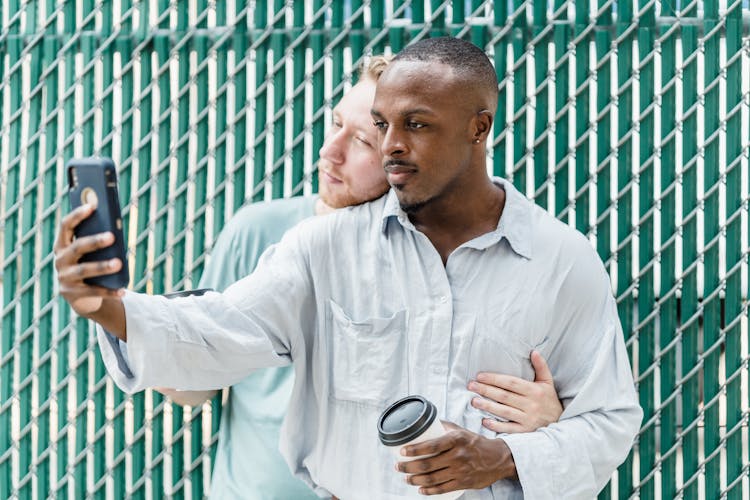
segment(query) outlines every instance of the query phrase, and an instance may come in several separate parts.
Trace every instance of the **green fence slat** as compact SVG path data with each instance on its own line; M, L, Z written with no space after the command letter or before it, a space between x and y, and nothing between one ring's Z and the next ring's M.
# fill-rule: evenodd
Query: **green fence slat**
M94 357L94 392L92 398L94 402L94 430L95 436L102 436L93 442L93 457L93 497L102 499L106 497L106 477L108 464L105 458L107 456L106 441L104 435L107 423L106 410L107 373L101 355L97 352ZM113 115L114 45L110 42L97 47L101 52L101 89L102 97L100 105L102 118L100 130L97 131L101 141L100 155L111 158L113 155L113 142L114 138ZM101 3L101 10L103 19L112 19L114 11L112 1L108 0ZM103 40L111 39L112 29L112 24L104 21L99 31Z
M576 63L575 73L576 77L575 113L576 117L575 152L575 229L587 235L590 229L589 220L590 177L589 170L589 164L590 158L588 132L589 134L590 109L589 46L590 38L583 33L588 29L589 5L589 0L583 0L575 2L575 26L574 33L577 40L575 51Z
M535 42L534 48L535 90L536 95L535 112L534 142L533 153L534 200L537 204L546 209L548 205L549 185L548 181L549 149L549 138L548 121L549 106L548 65L548 35L543 34L548 32L546 14L547 16L546 2L533 2L533 28L532 35Z
M677 486L677 453L673 449L677 442L678 399L676 395L679 388L676 379L677 357L677 345L671 342L677 335L677 298L675 290L677 283L675 274L677 249L675 236L676 230L676 206L677 126L676 57L677 37L671 26L665 26L659 30L662 40L661 80L662 84L662 102L660 140L661 176L661 212L660 216L661 232L659 240L661 244L661 254L660 293L663 303L660 308L659 321L659 348L663 354L660 363L660 399L662 407L661 413L660 452L663 461L662 468L661 494L663 498L675 498Z
M223 228L225 220L228 174L231 170L227 168L228 162L227 138L231 131L228 121L228 91L231 81L228 71L228 53L231 49L231 43L225 43L216 49L216 85L217 89L216 104L215 150L214 155L215 161L213 195L213 217L214 237L222 227ZM227 26L227 0L216 1L216 26Z
M645 481L654 466L656 457L656 423L648 423L656 411L657 404L654 400L655 382L656 377L652 366L655 362L656 331L653 318L650 314L654 306L654 266L655 256L653 251L654 231L654 171L655 151L652 131L655 125L654 112L655 106L653 102L655 77L654 60L652 52L653 42L653 31L649 28L642 28L637 31L639 71L639 96L638 129L647 132L639 134L639 174L637 179L638 195L639 236L638 241L638 266L637 291L638 327L637 331L638 347L639 401L644 410L644 424L639 440L641 485L640 492L641 498L650 499L655 498L655 480L653 476Z
M305 80L306 76L305 69L306 64L305 57L305 44L299 44L292 52L292 81L294 92L292 103L292 120L291 177L291 196L302 194L304 185L305 152L304 145L305 119L305 103L309 98L305 89ZM293 24L295 33L300 33L305 27L305 4L298 2L293 5Z
M255 89L254 103L255 127L253 161L253 182L252 201L256 202L265 199L263 194L266 165L266 139L268 123L268 115L267 111L268 101L268 80L269 76L268 59L268 52L269 48L268 37L264 32L262 36L263 43L254 42L255 52ZM256 2L255 14L255 26L256 30L264 29L268 19L268 0Z
M209 132L209 113L211 109L208 96L209 84L208 65L204 63L209 59L209 41L207 37L199 37L194 42L196 57L200 69L195 77L196 85L196 107L197 122L195 126L196 136L195 134L196 143L195 154L198 159L194 176L194 203L196 214L192 224L193 244L193 260L195 262L189 274L193 277L193 283L197 283L202 274L205 262L202 257L207 250L206 239L207 224L206 215L208 194L209 156L208 144ZM197 29L207 29L208 0L201 0L197 2L197 14L202 18L197 25Z
M234 27L238 32L233 44L234 60L234 95L235 99L233 129L234 150L233 165L233 196L232 213L245 203L246 166L248 165L247 152L247 118L246 109L251 107L247 101L247 62L250 56L250 43L247 35L249 10L245 10L244 14L237 17ZM258 104L256 100L252 111L258 120ZM260 14L256 10L256 15Z
M62 299L58 299L59 318L58 323L61 332L61 336L57 344L57 353L58 365L56 381L58 407L61 411L57 424L58 440L55 447L57 454L57 476L58 492L63 495L68 493L72 490L74 485L70 479L68 468L73 465L69 461L70 449L73 443L72 437L73 425L67 420L74 417L68 411L70 392L69 360L72 347L71 337L76 323L70 323L70 308ZM73 139L75 131L75 97L73 93L76 78L75 65L75 57L78 47L70 45L64 54L64 64L65 70L63 92L63 111L64 115L63 132L63 162L75 156ZM68 0L65 4L63 10L63 21L66 32L72 33L76 31L75 25L77 6L73 0ZM68 213L68 204L64 201L61 213ZM66 477L67 484L62 481ZM66 180L62 181L67 184Z
M596 152L596 175L597 185L596 216L597 252L606 264L612 255L611 245L612 227L612 199L611 195L612 171L612 148L611 144L613 120L613 104L610 98L613 67L610 56L612 39L611 34L605 29L600 29L595 34L595 44L597 85L596 100L597 131ZM611 11L605 10L597 19L597 26L602 27L610 26L612 22ZM601 9L605 7L607 0L599 0L597 8Z
M196 77L197 110L196 139L196 157L200 159L196 168L194 203L197 212L193 226L193 256L194 266L190 274L193 278L192 284L197 284L203 270L205 261L201 258L207 250L206 240L207 222L206 211L208 207L207 202L209 165L208 161L209 113L210 109L208 96L209 84L208 65L203 64ZM202 498L204 489L202 463L199 459L202 454L202 415L199 407L195 411L189 412L191 437L188 459L183 477L190 477L191 498ZM195 40L196 55L199 66L209 58L209 41L205 36ZM198 29L207 29L208 0L198 0L197 10L200 21L196 24ZM180 405L172 404L173 409Z
M332 91L329 99L332 106L340 100L343 94L343 83L345 74L344 57L344 38L339 38L344 28L344 2L341 0L333 0L330 12L330 29L328 32L329 39L327 40L330 51L332 72L331 75L331 87Z
M36 254L35 250L36 242L35 231L39 191L38 184L39 162L39 135L32 132L40 129L40 112L29 112L27 117L29 134L25 144L26 161L22 183L23 189L21 209L20 258L20 290L19 296L20 316L18 344L19 362L18 384L19 422L20 433L18 450L20 479L18 495L18 499L31 499L33 486L31 465L33 461L32 450L32 428L35 424L32 418L32 384L34 357L33 347L34 343L33 327L35 307L34 308ZM28 84L25 88L31 88L31 95L27 96L30 110L40 110L42 105L42 97L41 88L38 84L42 68L42 45L36 42L33 46L27 48L30 58ZM25 31L30 34L36 32L38 21L38 3L34 1L26 4L26 24Z
M285 27L285 19L284 14L286 9L284 0L274 0L273 14L277 21L274 25L274 32L271 36L271 49L273 53L272 65L273 77L273 142L273 146L272 198L280 198L284 196L284 174L285 168L284 161L285 157L284 150L286 142L286 127L285 110L286 92L285 43L283 31Z
M726 26L726 52L727 56L725 106L726 120L726 225L726 273L725 286L726 294L724 327L726 331L725 374L727 380L726 397L726 430L733 433L727 436L726 449L726 463L727 485L736 484L728 489L727 498L734 500L747 496L748 492L742 481L743 471L741 423L743 419L741 378L742 364L742 341L741 337L742 293L741 263L747 260L741 248L742 236L741 218L742 204L742 141L741 137L742 75L742 13L738 1L733 9L727 13Z
M720 478L720 457L708 458L712 452L720 447L720 424L718 395L720 390L719 374L721 353L719 349L707 352L719 340L721 325L720 305L718 291L720 286L719 267L719 192L717 184L720 180L719 163L719 136L717 132L720 128L720 90L718 82L721 78L720 47L719 33L715 32L704 40L705 61L704 66L704 106L705 112L704 127L704 217L703 222L704 230L703 261L704 279L703 302L705 318L703 343L704 351L703 387L704 391L704 447L706 459L705 470L705 479L706 497L719 498L721 489ZM718 24L718 2L706 2L705 11L704 31L707 35Z
M632 88L633 68L633 38L629 31L633 16L632 5L626 2L617 6L617 15L616 34L618 38L617 49L617 89L616 93L618 106L617 141L617 195L618 219L616 239L617 243L617 279L616 292L619 316L626 341L630 340L634 325L634 306L631 288L633 281L631 266L633 257L632 240L632 208L633 204L632 175L633 143L631 130L633 109L633 92ZM632 467L633 457L632 451L618 473L618 492L620 496L629 496L633 491ZM629 343L628 352L632 363L634 358L632 343Z
M431 27L430 36L433 37L442 36L446 35L446 10L445 5L449 2L442 0L431 0L430 3L431 18L430 23ZM479 46L483 46L487 39L483 38L480 42ZM479 3L484 3L483 0L479 0ZM477 3L477 0L473 0L473 3Z
M495 118L492 147L493 151L493 175L507 177L507 170L506 154L508 143L507 139L510 128L507 117L509 74L507 70L508 59L507 54L508 42L507 37L498 35L492 39L496 41L492 47L493 55L493 60L499 83L499 90L498 103ZM507 22L507 5L503 2L493 5L493 17L495 25L502 26ZM457 25L463 22L463 11L461 7L464 3L455 0L453 4L453 24Z
M682 250L681 322L683 330L682 351L682 369L681 378L685 377L698 362L700 335L698 321L693 319L698 311L698 268L697 214L698 204L697 196L698 120L697 106L698 98L698 62L695 56L698 46L698 31L695 26L687 25L681 28L683 68L683 164L679 166L683 176L682 186L683 190L682 227L683 241ZM699 452L699 439L697 423L699 405L701 401L699 373L695 373L682 383L682 415L685 432L683 439L683 485L689 481L698 472ZM695 480L683 487L685 498L698 498L698 481ZM681 13L685 15L692 15L697 9Z
M188 0L181 0L176 7L177 14L176 29L181 35L183 44L177 51L178 59L177 76L177 137L175 175L177 190L174 194L174 204L171 216L173 222L171 290L180 290L186 288L184 278L189 269L187 258L187 216L188 200L187 181L190 168L191 118L190 92L191 80L191 68L190 53L196 42L190 29L188 4ZM181 480L184 469L184 435L181 431L184 420L184 409L179 405L171 405L172 417L172 431L169 437L169 451L166 447L167 443L163 436L154 436L152 447L155 458L169 452L171 459L171 484L167 483L164 474L164 461L152 465L152 473L159 477L155 480L152 475L152 491L155 496L162 493L166 487L171 494L183 496L183 484ZM158 399L161 412L168 403L165 399L155 395L154 405Z
M527 174L526 158L527 110L526 83L527 85L526 56L526 47L528 37L524 29L523 12L516 17L512 34L512 45L514 76L513 81L514 85L513 120L513 145L512 166L509 173L514 186L523 193L527 192L526 184ZM526 8L526 2L522 0L514 0L513 5L514 15Z
M351 58L354 70L363 57L365 45L365 37L363 33L364 29L364 12L362 0L350 0L351 16L348 21L351 27L351 30L347 40L351 53ZM352 79L352 84L356 83L356 71Z
M74 450L74 473L75 495L79 497L89 494L88 467L88 414L89 386L90 382L88 357L90 321L79 317L76 322L75 364L76 384L75 428L76 434ZM93 0L86 0L82 4L83 22L80 27L81 33L81 49L83 60L80 76L82 96L82 116L80 124L83 156L90 156L99 153L95 148L95 105L96 84L94 71L97 42L95 31L95 18L91 15L95 6Z
M0 372L0 454L0 497L9 498L13 490L12 459L10 452L12 441L12 424L11 403L14 396L14 357L17 326L15 308L12 304L16 296L16 289L18 277L18 260L14 255L17 245L19 222L18 209L14 207L20 195L20 164L18 160L21 141L22 125L19 114L23 102L21 97L22 83L22 74L18 63L22 48L19 38L9 38L7 42L9 75L7 75L10 98L10 122L8 126L8 156L14 164L8 166L5 182L5 216L3 234L4 247L3 272L3 304L2 331L6 333L2 337L2 365ZM8 14L12 19L19 10L20 6L18 0L11 0L8 4ZM7 27L8 34L18 34L20 30L20 20Z
M41 255L44 260L40 272L40 304L54 304L54 286L53 247L57 228L55 216L59 193L57 188L58 154L58 124L59 120L58 89L60 66L58 56L59 44L56 37L46 36L43 43L43 71L50 71L44 82L46 101L44 109L45 131L44 136L45 152L44 159L42 213L46 214L41 224ZM40 406L40 413L38 419L38 441L36 453L38 460L36 467L37 481L37 490L46 497L51 493L51 451L54 447L51 434L52 420L51 406L57 393L52 391L52 355L41 361L38 370L38 399ZM54 326L53 308L49 307L40 314L39 323L38 351L42 357L53 352L53 337L57 332ZM47 0L46 5L48 21L54 9L55 0ZM54 33L53 28L48 26L47 31L49 35ZM58 405L57 415L64 414Z
M553 71L555 85L554 128L555 147L553 168L554 190L553 213L560 218L568 206L569 190L568 169L569 115L569 75L570 63L568 46L569 40L569 31L564 22L567 18L564 8L566 4L565 0L554 0L554 12L561 12L560 16L553 20L554 67Z
M312 111L319 118L313 121L312 130L312 158L316 164L319 158L319 151L324 142L324 134L325 128L323 111L325 102L325 75L323 63L325 55L325 41L324 36L321 32L324 27L324 14L325 9L323 0L313 0L313 19L312 23L313 31L310 38L313 65L312 74ZM318 192L318 182L317 167L313 172L311 183L313 192Z
M418 39L417 36L423 35L419 38L426 36L426 34L422 34L423 30L423 26L425 22L425 16L424 1L414 1L409 3L410 23L409 22L410 27L408 30L409 42L412 42Z
M609 260L612 254L611 248L612 226L611 208L612 202L611 194L612 152L611 144L612 136L611 96L612 66L610 57L611 47L611 34L606 28L597 30L594 35L595 53L594 67L596 72L597 89L596 94L596 170L597 197L596 202L596 250L609 270ZM612 22L611 11L605 9L606 0L599 0L595 8L603 10L595 20L598 28L611 26ZM598 500L610 500L613 496L613 485L614 481L610 481L597 496ZM628 473L624 469L629 467L629 461L619 468L622 473ZM559 218L562 207L558 205L556 212ZM563 178L567 181L567 175Z
M369 27L372 34L377 30L381 31L377 35L383 35L382 30L385 24L385 4L384 0L370 0L370 22ZM373 43L374 39L369 42L372 48L372 53L375 55L382 55L385 51L386 45L385 41L387 37L380 36L377 42Z
M228 53L232 48L230 43L226 43L217 49L217 66L216 129L216 141L213 206L214 224L214 242L220 230L224 227L227 204L227 184L230 178L228 174L234 169L229 168L227 138L233 127L228 122L228 90L231 84L231 79L229 74ZM221 393L211 399L211 411L209 437L217 435L220 423L221 405ZM216 26L226 26L228 21L226 0L222 0L216 3ZM208 455L210 464L213 465L216 451L216 439L204 453ZM209 492L209 483L203 482L200 493L206 497ZM203 430L200 431L201 447L203 444ZM196 496L196 487L193 487L193 496ZM238 58L235 53L235 64Z

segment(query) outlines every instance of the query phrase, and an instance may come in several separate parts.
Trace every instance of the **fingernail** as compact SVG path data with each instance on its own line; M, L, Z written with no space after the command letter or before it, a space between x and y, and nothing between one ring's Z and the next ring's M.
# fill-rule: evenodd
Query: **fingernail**
M402 447L400 451L401 455L407 456L407 449L406 447Z
M468 385L468 389L474 391L477 389L477 385L474 381L470 381Z

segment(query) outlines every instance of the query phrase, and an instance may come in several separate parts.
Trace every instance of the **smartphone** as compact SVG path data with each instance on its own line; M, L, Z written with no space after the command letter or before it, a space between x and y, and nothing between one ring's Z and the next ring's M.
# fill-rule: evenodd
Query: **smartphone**
M201 288L203 289L198 289L179 291L163 294L163 296L169 299L181 297L194 296L201 296L208 292L214 290L211 288Z
M112 274L83 279L85 283L113 289L125 288L129 282L129 273L117 184L117 173L112 159L95 157L70 160L67 165L69 187L68 194L71 210L87 203L95 204L96 208L92 214L75 228L74 233L76 238L112 231L116 239L113 245L83 255L79 262L93 262L118 258L124 263L119 271Z

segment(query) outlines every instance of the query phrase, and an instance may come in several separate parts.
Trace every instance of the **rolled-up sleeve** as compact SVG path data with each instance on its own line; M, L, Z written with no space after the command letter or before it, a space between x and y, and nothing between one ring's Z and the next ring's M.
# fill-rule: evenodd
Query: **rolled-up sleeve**
M309 277L304 271L305 263L290 241L286 246L269 249L255 273L229 287L224 293L210 292L200 297L192 296L172 299L129 292L123 298L128 340L122 343L98 326L97 337L105 366L119 388L129 393L156 386L172 387L181 390L197 390L219 388L236 383L255 369L289 364L293 345L300 336L302 325L314 324L314 309L310 308L312 294Z

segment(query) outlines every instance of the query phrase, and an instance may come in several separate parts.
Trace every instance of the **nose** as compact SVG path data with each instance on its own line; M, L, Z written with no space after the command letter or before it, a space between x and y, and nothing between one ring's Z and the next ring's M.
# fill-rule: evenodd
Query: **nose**
M324 159L334 164L340 164L344 162L345 154L344 142L345 140L345 134L343 130L339 128L331 131L327 136L319 152L320 158Z
M401 133L397 129L397 127L389 126L381 135L381 139L380 143L381 151L384 157L396 157L404 155L408 150L408 149Z

